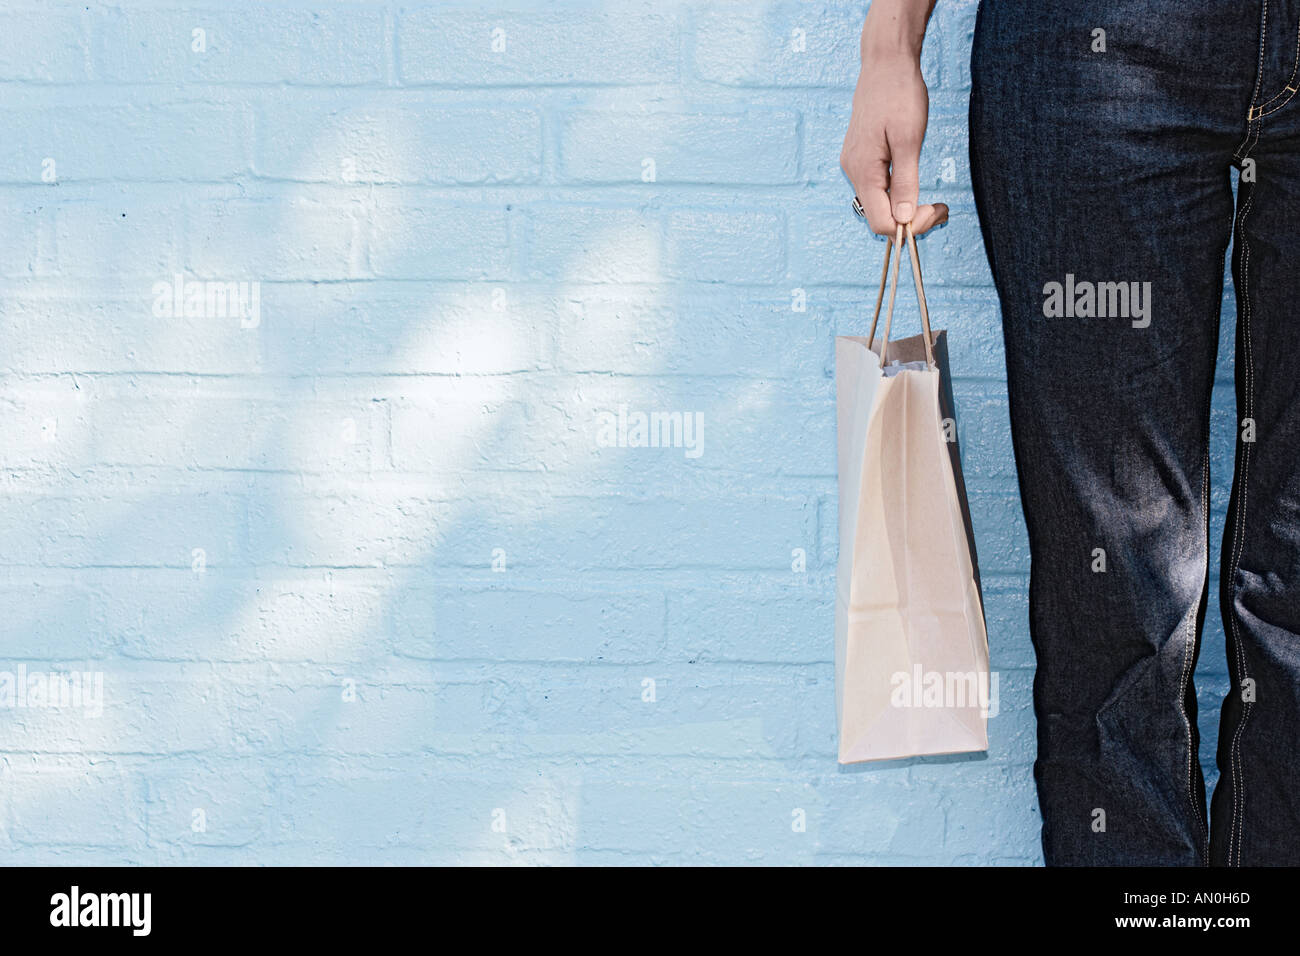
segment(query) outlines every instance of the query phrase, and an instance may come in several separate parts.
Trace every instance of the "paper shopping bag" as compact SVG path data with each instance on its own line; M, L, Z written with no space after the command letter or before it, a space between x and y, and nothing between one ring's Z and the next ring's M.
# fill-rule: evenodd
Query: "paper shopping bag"
M907 240L922 315L923 335L888 341L898 269L896 260L884 335L876 341L874 316L869 336L836 338L837 437L839 508L835 662L837 719L840 763L987 750L986 720L991 708L987 640L974 539L961 471L947 358L947 334L931 334L914 240L908 231ZM902 259L902 229L891 244ZM885 274L875 309L878 318Z

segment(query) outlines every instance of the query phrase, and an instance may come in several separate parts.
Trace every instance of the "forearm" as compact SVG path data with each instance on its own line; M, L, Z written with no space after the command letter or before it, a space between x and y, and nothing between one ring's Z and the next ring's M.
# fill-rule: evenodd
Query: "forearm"
M919 61L926 28L936 0L873 0L868 10L861 37L861 53L864 64L876 60L903 57Z

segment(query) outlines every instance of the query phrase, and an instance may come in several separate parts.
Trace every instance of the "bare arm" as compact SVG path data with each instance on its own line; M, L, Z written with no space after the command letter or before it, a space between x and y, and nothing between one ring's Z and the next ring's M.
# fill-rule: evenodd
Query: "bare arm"
M928 119L928 94L919 66L924 33L936 0L872 0L861 36L862 68L853 99L852 113L841 156L841 166L853 185L873 232L893 236L896 223L911 222L917 235L947 220L948 210L945 204L919 205L919 157Z

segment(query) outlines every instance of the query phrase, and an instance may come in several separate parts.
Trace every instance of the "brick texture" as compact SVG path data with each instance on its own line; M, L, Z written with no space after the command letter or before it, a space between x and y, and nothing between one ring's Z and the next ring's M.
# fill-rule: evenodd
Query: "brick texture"
M974 0L941 0L924 54L934 116L921 171L926 195L953 206L953 224L922 243L936 321L950 330L960 419L1002 698L987 759L917 760L851 774L835 766L832 662L835 561L834 335L860 333L882 249L853 217L837 159L855 74L863 2L583 2L260 4L90 3L66 11L17 0L0 12L0 218L0 405L6 424L0 509L0 671L100 673L100 707L0 709L0 847L12 863L1037 863L1026 548L1010 448L998 316L970 194L964 115ZM677 415L666 447L625 447L617 419L639 412ZM1231 470L1231 387L1217 391L1215 468ZM1226 680L1212 610L1201 688L1208 705ZM1204 755L1214 752L1214 707L1206 706ZM677 429L699 418L694 451Z

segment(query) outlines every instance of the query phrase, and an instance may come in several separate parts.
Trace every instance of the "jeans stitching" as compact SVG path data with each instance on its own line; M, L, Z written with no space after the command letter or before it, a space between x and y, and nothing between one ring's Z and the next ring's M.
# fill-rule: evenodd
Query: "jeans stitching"
M1188 744L1187 752L1186 793L1191 811L1199 826L1199 817L1193 795L1192 732L1190 720L1187 713L1186 701L1188 674L1188 666L1191 655L1191 647L1194 640L1195 619L1194 617L1185 630L1184 654L1180 677L1180 692L1178 701L1181 715L1187 732Z
M1187 794L1191 811L1200 831L1204 865L1209 865L1209 832L1208 823L1193 795L1193 788L1195 781L1195 764L1199 756L1195 751L1192 723L1186 707L1186 696L1188 692L1189 667L1196 640L1196 619L1194 616L1187 626L1188 636L1185 649L1181 692L1179 701L1188 736ZM1202 506L1203 540L1208 542L1209 530L1209 496L1210 462L1208 449L1203 456L1202 471ZM1209 557L1207 545L1203 561L1204 575L1208 575ZM1202 599L1206 585L1203 575Z
M1207 402L1206 419L1206 449L1204 454L1202 492L1203 538L1205 544L1203 582L1203 589L1208 589L1208 581L1210 557L1209 552L1210 522L1210 489L1211 469L1210 454L1208 448L1208 439L1210 427L1210 409ZM1202 828L1204 862L1207 867L1210 863L1210 833L1207 806L1198 806L1198 815ZM1205 795L1204 782L1202 779L1200 791L1203 799ZM1194 758L1199 762L1199 751ZM1189 779L1193 773L1189 769Z
M1191 721L1187 712L1186 701L1191 653L1195 640L1196 617L1192 617L1185 630L1184 654L1180 677L1178 703L1187 734L1187 750L1186 793L1193 819L1200 830L1204 845L1204 829L1201 823L1200 814L1193 793L1194 766L1193 761L1193 737ZM1208 475L1208 452L1203 464L1202 499L1202 516L1208 516L1206 496L1208 492L1206 481Z
M1267 29L1268 9L1268 0L1264 0L1262 8L1260 44L1258 58L1256 83L1251 96L1251 105L1248 109L1247 117L1248 121L1248 130L1243 140L1234 153L1234 157L1241 161L1255 145L1251 141L1252 135L1258 137L1258 127L1254 121L1254 113L1255 105L1259 97L1262 84Z
M1258 112L1255 117L1260 118L1276 112L1285 106L1298 90L1294 85L1298 71L1300 71L1300 24L1298 24L1296 57L1294 61L1292 70L1283 90L1255 108ZM1287 94L1281 103L1271 109L1264 109L1283 95Z
M1239 757L1239 740L1249 714L1249 704L1243 703L1243 711L1228 750L1228 768L1231 798L1231 810L1226 857L1227 865L1232 866L1234 846L1240 866L1241 849L1238 837L1244 805L1243 774ZM1253 187L1243 207L1239 224L1241 239L1242 280L1240 294L1243 305L1243 337L1246 365L1245 370L1247 417L1253 412L1253 365L1250 329L1250 298L1248 284L1249 260L1249 245L1245 238L1245 224L1254 196ZM1248 127L1246 135L1233 155L1242 163L1258 142L1262 126L1262 114L1255 115L1262 85L1267 32L1268 0L1264 0L1261 19L1261 34L1256 82L1247 115ZM1230 594L1232 589L1244 543L1244 519L1247 496L1250 449L1247 443L1242 453L1241 492L1233 535L1233 553L1227 569ZM1227 613L1237 658L1239 679L1245 677L1245 658L1240 639L1235 614L1230 606ZM1229 693L1239 693L1241 688L1235 687ZM1300 66L1299 52L1296 66Z
M1249 154L1257 144L1262 127L1262 122L1258 121L1254 123L1247 137L1249 143L1246 147L1245 151L1239 159L1243 163L1249 156Z
M1244 809L1244 775L1240 757L1240 739L1250 713L1250 702L1243 702L1243 711L1230 745L1228 761L1232 782L1232 814L1227 857L1230 866L1235 845L1237 866L1241 866L1241 821ZM1241 294L1244 310L1243 341L1246 353L1246 418L1253 417L1253 390L1254 380L1249 279L1249 245L1245 235L1245 224L1255 194L1253 187L1243 209L1240 225L1242 249ZM1241 493L1234 532L1234 553L1229 569L1230 593L1235 592L1235 579L1240 567L1240 559L1244 544L1245 515L1248 496L1248 480L1250 457L1249 443L1243 443ZM1237 625L1235 610L1230 604L1228 612L1238 663L1238 679L1231 693L1239 693L1242 680L1247 679L1245 657Z
M1261 112L1257 114L1257 119L1261 119L1275 113L1285 107L1294 96L1297 91L1294 87L1288 86L1287 89L1288 94L1284 100L1275 107L1269 110ZM1262 109L1262 106L1258 109Z
M1240 769L1236 754L1243 720L1239 720L1230 744L1228 759L1232 789L1232 812L1227 859L1230 866L1233 861L1233 850L1237 845L1240 820L1241 785ZM1242 492L1235 524L1233 553L1229 568L1229 583L1230 595L1234 589L1239 557L1242 547L1242 539L1247 492L1249 448L1244 446L1242 458ZM1243 304L1243 345L1249 337L1249 313L1250 309L1248 283L1249 249L1244 237L1244 225L1253 197L1253 191L1244 208L1241 221L1243 236L1242 266ZM1233 604L1236 600L1230 598L1229 616L1238 666L1238 679L1234 684L1239 685L1243 669L1243 657ZM1251 367L1247 345L1246 368L1246 417L1250 417ZM1239 686L1234 686L1229 693L1239 693Z

